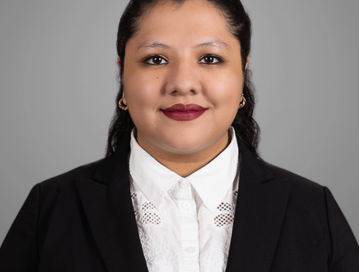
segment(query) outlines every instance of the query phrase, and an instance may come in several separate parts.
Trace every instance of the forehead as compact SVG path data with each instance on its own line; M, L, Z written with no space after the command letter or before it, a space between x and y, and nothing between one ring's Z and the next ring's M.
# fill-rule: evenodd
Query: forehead
M176 44L178 46L182 44L191 45L196 44L204 40L225 40L226 43L238 43L236 39L229 30L226 20L221 11L211 3L205 0L186 0L182 5L168 1L164 3L160 3L149 9L143 14L139 23L139 30L132 40L135 42L143 44L144 42L154 40L160 42Z
M156 21L170 19L170 18L174 19L173 16L178 16L181 18L186 17L186 19L197 17L197 19L203 19L204 16L218 16L224 19L221 13L221 10L217 8L214 4L206 0L185 0L181 3L177 3L171 0L166 1L160 1L156 4L146 9L142 15L142 19L146 20L155 18L158 20Z

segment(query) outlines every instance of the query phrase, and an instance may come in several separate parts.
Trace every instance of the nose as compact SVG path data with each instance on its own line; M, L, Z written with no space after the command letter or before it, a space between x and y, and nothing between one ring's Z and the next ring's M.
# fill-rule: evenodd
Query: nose
M199 75L197 68L196 70L196 65L188 62L183 61L175 64L173 63L167 74L166 93L170 95L195 95L201 92L201 87Z

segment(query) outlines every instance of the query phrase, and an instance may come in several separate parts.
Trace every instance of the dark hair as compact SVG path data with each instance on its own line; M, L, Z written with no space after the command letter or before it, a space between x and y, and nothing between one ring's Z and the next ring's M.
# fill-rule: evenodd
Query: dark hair
M246 99L245 107L239 109L232 124L236 132L236 136L241 138L244 143L255 156L259 156L257 149L259 141L259 135L260 129L253 117L255 102L254 91L254 87L251 81L251 71L245 68L247 57L249 56L251 47L251 21L240 0L207 0L218 8L226 19L231 33L236 37L240 44L241 48L242 70L244 73L244 80L243 93ZM118 144L123 137L130 132L135 126L128 111L121 110L118 106L118 102L122 98L123 90L123 86L121 81L124 69L125 49L128 40L136 34L139 29L139 24L141 17L145 11L159 3L170 1L181 5L187 0L131 0L125 10L121 18L118 29L117 40L117 52L121 62L121 67L119 75L119 79L120 89L116 99L116 111L112 119L111 124L109 129L106 156L114 153Z

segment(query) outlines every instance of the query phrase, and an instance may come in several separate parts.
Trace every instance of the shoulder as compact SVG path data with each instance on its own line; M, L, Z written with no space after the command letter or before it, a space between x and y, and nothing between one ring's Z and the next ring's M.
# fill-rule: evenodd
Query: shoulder
M310 204L321 202L322 204L325 199L325 194L328 189L324 186L316 182L292 172L264 161L261 161L266 168L270 170L273 175L275 180L283 180L283 184L289 184L291 188L291 197L296 199L300 199L302 202Z
M96 181L93 177L98 168L106 158L104 158L81 166L38 183L34 185L28 195L22 208L23 212L21 213L28 213L37 214L39 224L53 220L68 220L67 215L73 215L79 212L80 208L79 203L79 198L77 186L77 182L80 180L85 180L90 183Z
M262 160L262 164L271 171L276 179L286 179L292 184L290 185L302 187L310 189L321 189L324 187L323 186L316 182L299 175L290 171L274 165Z
M327 187L323 186L316 182L292 172L266 162L263 162L265 166L273 174L274 178L271 182L280 182L282 186L286 186L289 187L288 193L287 212L287 221L294 223L302 228L310 226L308 229L308 233L314 229L318 229L320 233L327 233L328 231L327 220L328 222L327 213L327 202L329 190Z
M298 184L299 185L307 186L315 188L322 187L324 187L323 186L316 182L311 180L285 169L278 166L272 164L263 160L261 160L262 164L272 172L275 177L275 178L284 179L288 179L294 185Z
M73 190L74 186L74 182L77 180L92 180L94 174L96 170L101 164L105 159L105 158L86 164L77 167L73 169L59 175L50 178L39 183L34 186L39 186L40 194L43 195L47 195L64 191L68 192L69 190Z

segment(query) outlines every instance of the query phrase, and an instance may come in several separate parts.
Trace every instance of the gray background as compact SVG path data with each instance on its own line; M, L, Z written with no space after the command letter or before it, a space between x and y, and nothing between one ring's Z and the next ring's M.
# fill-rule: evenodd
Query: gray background
M118 22L127 1L64 0L60 1L36 0L1 0L0 5L0 220L0 244L4 238L32 186L44 180L100 158L104 157L108 126L115 107L114 102L118 88L116 78L117 73L115 44ZM358 50L359 0L308 0L304 1L272 0L243 0L253 22L253 48L250 65L257 90L258 100L256 118L262 129L261 154L265 160L329 187L347 218L358 240L359 222L358 148L359 130L357 117L359 96L358 83L359 59Z

